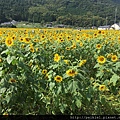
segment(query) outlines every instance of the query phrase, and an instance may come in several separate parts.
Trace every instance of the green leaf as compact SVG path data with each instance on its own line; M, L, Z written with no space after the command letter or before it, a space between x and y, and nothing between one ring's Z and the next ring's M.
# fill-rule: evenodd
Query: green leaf
M9 103L11 98L11 96L7 95L6 98L7 103Z
M99 71L96 75L96 77L98 77L103 78L101 77L105 74L101 71Z
M62 87L60 86L59 85L57 92L58 95L61 91Z
M8 49L4 50L1 54L1 55L5 53L8 53L10 51Z
M100 99L101 103L104 105L106 103L105 98L101 96Z
M2 75L2 71L0 71L0 78Z
M112 82L114 87L115 86L117 81L120 77L116 74L115 74L111 77L110 82L111 84Z
M120 69L120 62L118 62L113 66L116 66L116 70L118 70L119 67Z
M8 64L10 64L15 58L15 56L11 56L9 55L8 54L7 59Z
M56 84L52 82L51 81L49 85L50 89L51 91L55 85Z
M78 82L76 81L70 81L70 83L68 83L69 87L68 85L68 90L72 91L70 92L75 92L78 87Z
M0 93L4 93L6 90L5 86L4 88L2 88L0 89Z
M100 67L100 64L98 63L93 67L96 68Z
M75 103L78 108L82 107L81 106L81 100L80 99L76 99Z
M60 104L60 107L59 108L62 113L64 113L65 110L67 106L67 104Z

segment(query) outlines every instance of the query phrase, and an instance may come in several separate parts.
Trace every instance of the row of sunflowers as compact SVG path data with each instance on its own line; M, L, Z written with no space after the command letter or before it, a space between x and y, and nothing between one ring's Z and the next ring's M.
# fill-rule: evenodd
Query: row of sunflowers
M120 114L120 48L120 31L108 30L104 31L96 30L86 30L64 29L38 29L2 28L0 31L0 84L0 114L7 115L44 115L48 114L59 115L63 114L68 115L101 115L108 114L113 115Z

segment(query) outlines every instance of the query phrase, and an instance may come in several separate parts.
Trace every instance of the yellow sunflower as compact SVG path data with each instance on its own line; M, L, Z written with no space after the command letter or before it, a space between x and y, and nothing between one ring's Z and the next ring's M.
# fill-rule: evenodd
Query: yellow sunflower
M70 69L66 71L66 74L69 76L74 76L78 73L74 70Z
M97 49L101 49L102 45L101 47L101 44L97 44L96 47Z
M112 55L111 58L112 61L115 62L119 59L118 58L116 55Z
M70 47L66 47L66 50L70 50Z
M55 54L54 57L54 61L57 62L60 60L60 56L57 54Z
M35 51L33 46L30 46L30 51L33 52Z
M46 68L45 70L44 68L42 71L42 74L46 74L47 72Z
M61 82L62 81L62 77L58 75L55 77L54 76L54 80L57 82Z
M103 56L99 56L97 59L98 63L101 63L102 64L106 62L106 58Z
M22 42L24 41L24 39L20 37L19 41Z
M99 87L99 91L105 91L106 90L106 86L104 85L100 85Z
M13 38L12 40L10 37L6 38L5 43L5 44L10 47L11 46L13 45Z
M22 40L26 43L30 43L31 39L26 37L27 38L25 38Z
M82 47L83 45L83 43L81 41L79 45Z

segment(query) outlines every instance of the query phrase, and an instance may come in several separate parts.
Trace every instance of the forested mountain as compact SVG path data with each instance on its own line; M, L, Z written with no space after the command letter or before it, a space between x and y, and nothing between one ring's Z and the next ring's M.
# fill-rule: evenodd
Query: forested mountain
M91 26L95 25L96 26L108 24L112 24L114 23L115 15L115 9L117 8L116 12L117 10L116 22L119 22L120 18L120 0L0 0L0 22L4 22L9 21L13 19L19 21L23 21L36 22L43 23L56 21L58 23L67 24L65 25L83 26L81 27L87 26Z

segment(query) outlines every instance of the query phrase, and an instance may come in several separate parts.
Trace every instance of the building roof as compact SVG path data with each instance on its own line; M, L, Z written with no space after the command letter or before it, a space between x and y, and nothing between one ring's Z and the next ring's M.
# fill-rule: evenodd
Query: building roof
M6 22L0 24L2 25L15 25L17 22L14 20L10 21L12 22Z
M116 30L119 30L120 28L120 26L119 25L115 23L116 24L114 24L110 27Z
M1 25L11 25L13 23L9 22L3 22L5 23L1 23Z
M110 28L110 25L106 25L104 26L99 26L99 28Z

